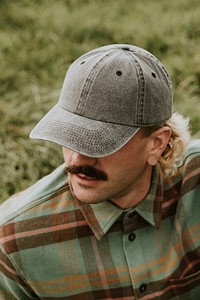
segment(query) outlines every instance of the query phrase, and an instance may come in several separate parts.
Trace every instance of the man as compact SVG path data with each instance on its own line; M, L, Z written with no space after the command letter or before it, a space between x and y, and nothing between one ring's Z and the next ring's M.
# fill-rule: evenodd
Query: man
M172 85L166 70L152 54L138 47L120 44L102 47L89 52L77 59L68 70L58 102L36 126L31 133L30 137L52 141L62 146L65 163L53 172L25 191L12 197L1 205L0 222L1 226L0 237L0 283L1 299L167 299L199 299L200 291L200 201L200 142L189 142L188 123L181 115L172 112Z

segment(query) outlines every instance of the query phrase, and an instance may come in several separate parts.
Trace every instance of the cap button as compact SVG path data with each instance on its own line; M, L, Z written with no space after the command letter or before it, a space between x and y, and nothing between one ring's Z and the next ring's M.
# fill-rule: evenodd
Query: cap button
M130 50L129 46L122 46L122 49L125 50Z

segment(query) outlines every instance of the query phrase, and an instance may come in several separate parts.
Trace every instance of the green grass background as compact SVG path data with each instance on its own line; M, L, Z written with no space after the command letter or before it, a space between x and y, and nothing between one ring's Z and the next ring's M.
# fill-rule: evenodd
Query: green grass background
M200 137L199 117L200 113L200 101L199 97L200 87L200 5L199 0L76 0L0 0L0 130L0 167L1 171L0 186L0 202L4 200L10 195L24 189L49 172L63 162L61 148L48 142L32 141L28 138L29 133L38 120L57 102L65 74L68 67L78 56L96 47L112 43L126 43L144 47L158 57L166 67L171 76L174 87L174 105L176 110L191 118L191 131L195 137Z

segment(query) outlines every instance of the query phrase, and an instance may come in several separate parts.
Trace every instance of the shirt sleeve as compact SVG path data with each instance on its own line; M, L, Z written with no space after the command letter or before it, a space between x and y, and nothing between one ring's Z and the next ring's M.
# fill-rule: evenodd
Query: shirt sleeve
M20 299L18 300L33 299L38 299L37 295L32 291L18 273L11 262L6 254L3 250L2 246L0 246L0 299L3 300L13 300Z

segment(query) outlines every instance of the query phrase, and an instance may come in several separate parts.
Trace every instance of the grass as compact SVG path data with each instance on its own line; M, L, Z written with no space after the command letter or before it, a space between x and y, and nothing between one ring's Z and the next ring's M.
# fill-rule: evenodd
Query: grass
M28 136L30 131L40 118L57 102L64 77L67 69L71 62L85 52L102 45L114 43L125 43L138 45L150 51L160 59L169 71L174 85L174 105L177 110L191 119L191 131L195 137L200 137L199 121L200 109L199 101L200 83L200 54L199 50L200 34L199 21L200 17L199 0L161 0L134 0L55 0L1 0L0 5L0 59L1 63L0 92L0 161L1 173L0 188L1 194L0 203L12 194L26 188L58 166L63 160L60 147L47 142L29 140Z

